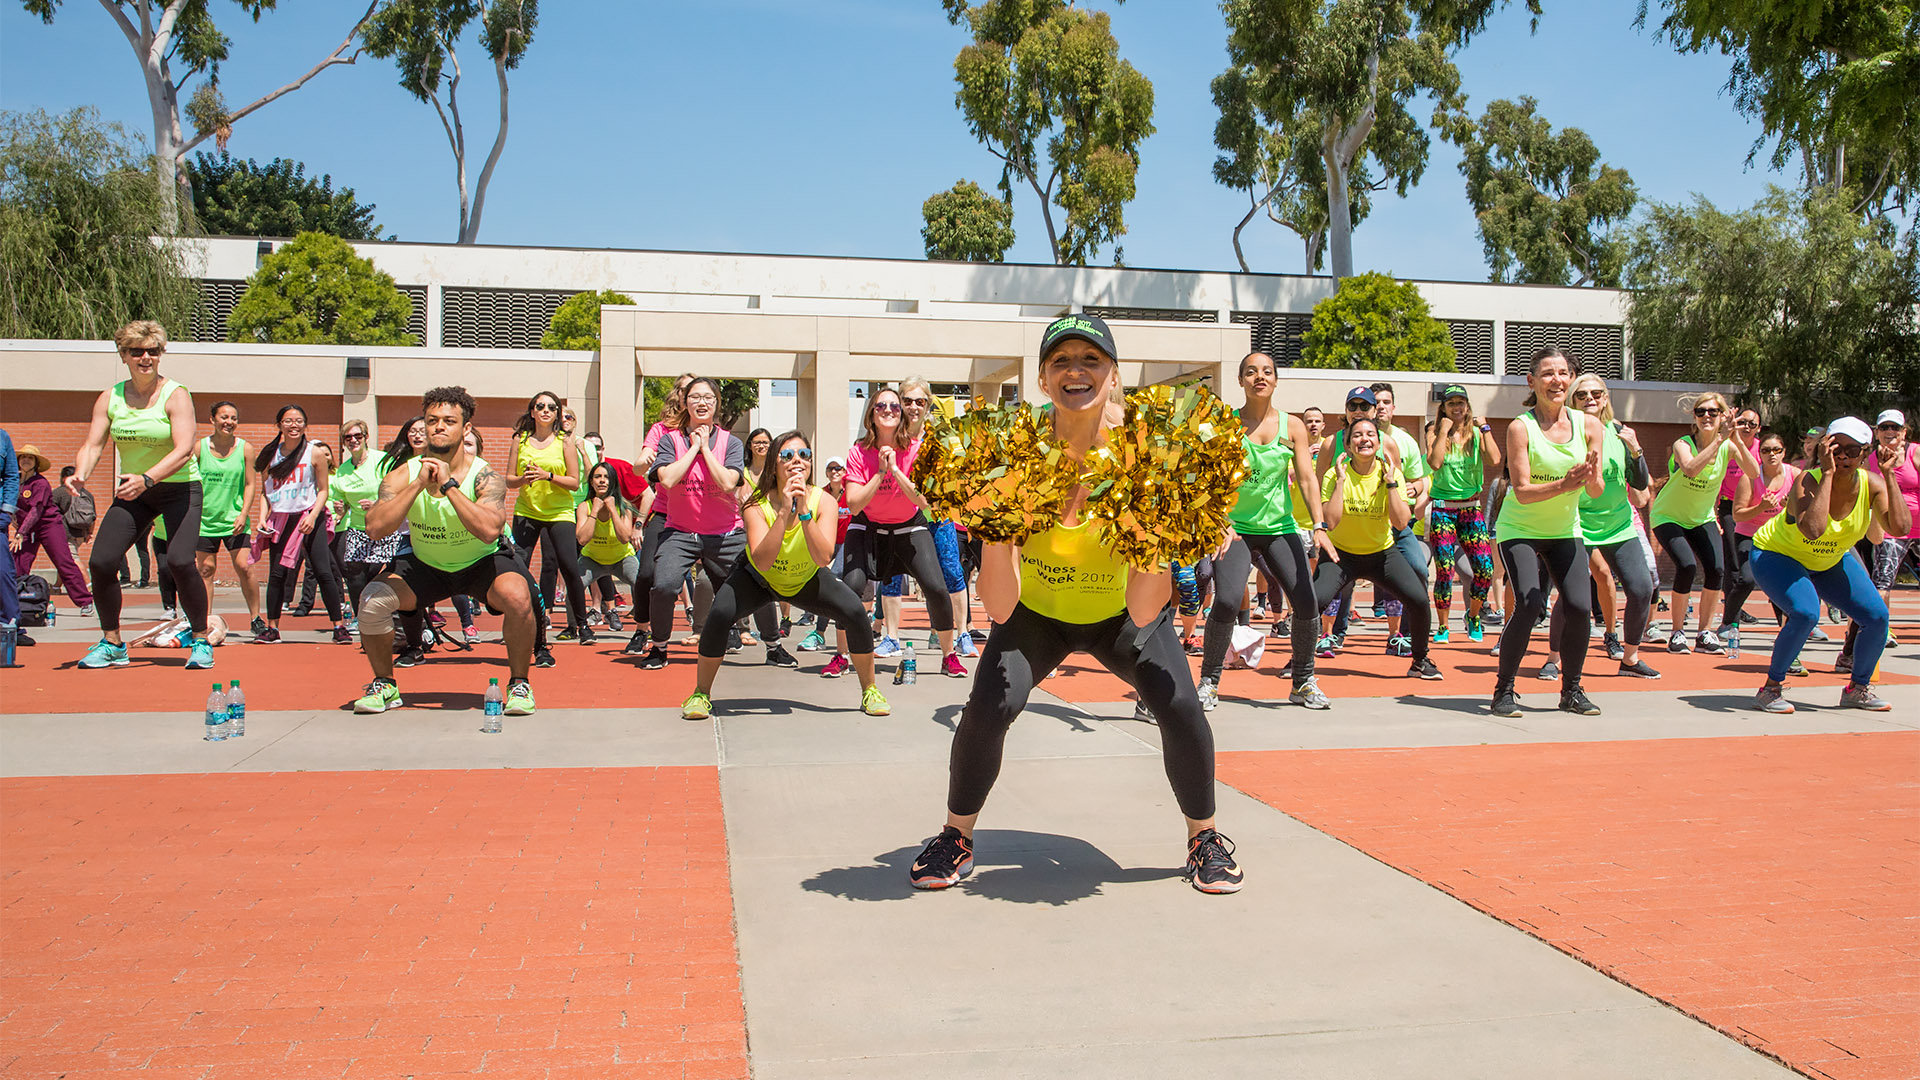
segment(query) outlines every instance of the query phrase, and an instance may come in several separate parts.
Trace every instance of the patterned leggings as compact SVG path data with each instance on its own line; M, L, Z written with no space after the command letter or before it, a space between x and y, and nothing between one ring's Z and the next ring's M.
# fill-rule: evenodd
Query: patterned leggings
M1445 612L1450 606L1456 565L1461 547L1465 550L1472 568L1469 594L1471 598L1484 604L1491 590L1493 568L1491 535L1483 510L1477 506L1455 509L1446 509L1436 505L1430 510L1429 537L1434 546L1436 567L1432 590L1436 611Z

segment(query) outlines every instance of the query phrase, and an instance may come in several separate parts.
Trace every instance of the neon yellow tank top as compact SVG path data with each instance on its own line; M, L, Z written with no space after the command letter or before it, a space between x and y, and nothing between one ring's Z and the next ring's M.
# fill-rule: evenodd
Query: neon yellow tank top
M422 561L438 569L451 572L465 569L498 550L498 543L483 540L473 535L460 520L450 501L434 492L422 492L409 507L407 517L413 553ZM470 499L474 498L474 479L487 465L482 458L473 458L469 469L458 489ZM406 462L408 482L417 481L422 462L419 457Z
M513 514L536 521L551 522L571 519L575 511L574 492L549 481L541 480L525 484L519 488ZM558 476L566 474L564 450L565 437L557 433L546 448L535 449L525 434L517 438L519 449L519 465L522 470L531 465Z
M795 596L820 570L808 547L804 533L805 523L796 521L784 535L772 566L761 572L757 566L753 568L776 594L787 597ZM807 506L808 513L818 518L822 491L816 487L811 490ZM778 516L775 507L763 501L758 508L770 527Z
M1566 492L1542 502L1521 503L1510 485L1502 501L1496 531L1498 540L1577 538L1581 536L1579 498L1581 489ZM1527 426L1530 479L1535 484L1562 479L1587 457L1585 413L1569 410L1573 435L1566 444L1553 443L1545 435L1531 409L1518 417Z
M1856 499L1851 511L1843 517L1831 518L1825 533L1810 541L1784 511L1766 521L1753 536L1754 548L1793 558L1811 571L1831 569L1866 534L1871 520L1871 489L1864 469L1856 469ZM1807 470L1817 484L1822 474L1818 467Z
M632 544L618 541L612 520L595 520L593 536L580 549L581 554L603 565L617 565L636 554Z
M108 397L109 433L116 447L119 461L118 472L126 474L148 473L174 449L171 422L166 413L166 402L179 384L165 378L146 408L136 409L126 402L127 381L115 385ZM197 455L189 455L185 464L170 475L153 479L161 483L197 482L201 479Z
M1020 552L1021 603L1038 614L1061 622L1084 625L1102 622L1126 611L1127 565L1109 549L1099 545L1093 518L1083 518L1077 526L1060 524L1027 540Z

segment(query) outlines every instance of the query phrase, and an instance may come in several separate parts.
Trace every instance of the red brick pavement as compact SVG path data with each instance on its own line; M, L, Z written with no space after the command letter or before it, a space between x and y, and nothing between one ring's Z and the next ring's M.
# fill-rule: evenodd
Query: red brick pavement
M1920 1075L1920 732L1375 750L1221 754L1220 779L1539 938L1811 1076L1841 1080L1909 1080Z
M0 1075L253 1078L407 1076L729 1078L748 1074L717 773L712 767L50 778L0 781Z

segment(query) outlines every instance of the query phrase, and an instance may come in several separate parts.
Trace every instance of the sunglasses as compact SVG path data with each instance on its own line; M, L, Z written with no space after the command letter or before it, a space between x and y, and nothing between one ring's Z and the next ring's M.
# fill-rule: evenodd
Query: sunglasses
M545 412L556 412L560 409L558 405L550 402L540 402L532 405L530 411Z
M1842 444L1835 447L1834 453L1836 457L1856 457L1861 455L1866 448L1859 444Z
M910 397L904 399L904 405L925 409L931 405L930 399L921 397Z
M354 432L342 436L341 442L348 443L365 441L367 437L364 432Z
M872 405L872 411L881 414L892 414L902 412L902 405L892 402L878 402Z
M804 461L811 461L813 456L811 449L804 447L790 447L779 450L778 459L784 462L797 458Z
M1877 430L1884 431L1897 431L1901 430L1902 425L1892 422L1888 422L1877 425Z
M164 347L131 347L121 350L124 355L130 357L150 356L155 357L161 356L164 352Z
M1363 410L1374 407L1363 401L1356 400L1350 401L1346 404L1346 409L1349 411Z
M1697 417L1716 416L1722 413L1720 409L1712 407L1698 407L1693 410L1693 414Z
M1755 420L1742 418L1735 421L1736 426L1743 427L1756 427L1758 422Z
M1785 454L1785 448L1778 446L1772 446L1770 447L1762 447L1761 452L1767 454Z
M1574 392L1572 396L1576 400L1602 400L1606 395L1606 391L1602 390L1583 390Z

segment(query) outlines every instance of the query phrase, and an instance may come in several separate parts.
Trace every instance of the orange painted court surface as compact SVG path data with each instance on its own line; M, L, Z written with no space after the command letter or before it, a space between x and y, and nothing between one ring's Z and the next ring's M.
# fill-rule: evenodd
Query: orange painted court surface
M220 1078L353 1077L746 1078L748 1069L717 770L674 768L235 774L2 780L4 873L0 885L0 1075Z
M1909 1080L1920 1075L1920 732L1456 747L1427 749L1241 752L1220 755L1221 780L1516 927L1808 1074L1833 1080Z

